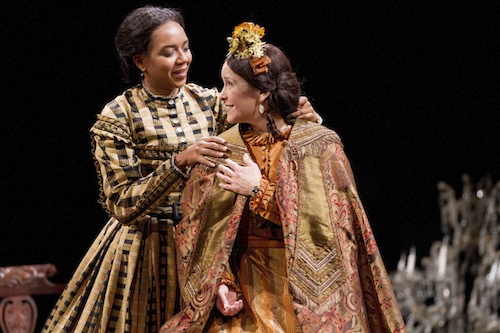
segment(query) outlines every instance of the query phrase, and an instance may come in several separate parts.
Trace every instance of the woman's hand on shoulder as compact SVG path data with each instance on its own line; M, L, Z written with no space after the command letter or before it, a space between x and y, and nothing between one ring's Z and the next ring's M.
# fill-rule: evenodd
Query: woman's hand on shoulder
M311 122L316 122L320 124L322 124L323 120L322 118L315 110L312 106L307 97L303 96L300 96L297 111L294 112L290 115L297 118L304 119Z
M194 143L184 150L178 153L175 158L175 162L176 166L184 170L186 167L190 167L198 163L200 163L209 167L215 167L215 164L211 162L205 158L206 156L215 157L223 157L225 152L227 151L226 142L224 139L214 136L210 136Z

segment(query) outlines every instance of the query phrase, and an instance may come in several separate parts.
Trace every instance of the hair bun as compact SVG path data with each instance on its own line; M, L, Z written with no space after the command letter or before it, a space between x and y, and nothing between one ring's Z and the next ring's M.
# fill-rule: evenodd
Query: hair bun
M295 111L297 107L298 103L298 97L301 91L300 86L295 73L291 71L280 72L276 79L276 92L274 95L276 99L276 105L279 105L282 110L282 115L285 119L288 114L289 114Z
M296 74L290 71L285 71L287 72L281 72L276 79L276 88L280 90L284 90L289 91L296 93L298 88L299 88L298 82L296 76Z

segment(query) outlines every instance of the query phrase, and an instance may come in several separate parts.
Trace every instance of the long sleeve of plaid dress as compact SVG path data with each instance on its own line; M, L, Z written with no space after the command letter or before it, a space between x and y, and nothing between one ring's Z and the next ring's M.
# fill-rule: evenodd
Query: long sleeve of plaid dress
M181 178L171 167L169 160L172 155L198 140L216 133L225 128L225 116L222 111L217 89L207 89L189 83L174 97L168 99L150 95L140 86L129 89L105 106L91 130L93 149L102 192L101 201L111 217L102 229L78 266L44 325L42 332L120 332L129 333L148 332L153 333L176 312L177 284L175 260L175 245L172 226L168 221L158 217L158 211L179 199Z
M177 190L183 178L170 166L170 158L172 154L184 149L189 145L205 137L216 134L218 129L225 129L225 118L220 111L220 101L216 89L205 89L189 83L176 97L170 99L160 98L149 94L142 88L131 89L105 106L92 129L95 160L101 182L101 201L106 210L123 224L131 224L161 204L169 193Z

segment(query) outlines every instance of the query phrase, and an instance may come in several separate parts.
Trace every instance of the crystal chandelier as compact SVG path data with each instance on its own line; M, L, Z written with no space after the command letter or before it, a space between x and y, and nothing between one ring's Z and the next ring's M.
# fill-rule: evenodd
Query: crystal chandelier
M412 246L408 252L401 255L396 271L390 274L394 290L409 333L500 333L500 254L499 243L500 221L500 181L493 186L491 177L486 177L474 185L467 174L461 178L463 183L462 195L458 199L453 188L442 181L438 184L441 219L442 240L433 243L428 256L421 259L421 268L416 267L416 248Z

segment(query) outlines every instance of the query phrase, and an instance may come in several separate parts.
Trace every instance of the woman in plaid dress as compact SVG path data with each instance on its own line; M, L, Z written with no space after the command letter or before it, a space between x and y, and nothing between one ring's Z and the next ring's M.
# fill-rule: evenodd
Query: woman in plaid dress
M177 286L173 226L180 218L178 207L181 183L188 175L190 166L199 163L211 167L215 165L204 157L222 157L226 149L224 140L213 136L226 129L225 116L217 89L208 89L186 81L192 58L182 16L174 9L146 6L132 11L121 24L115 38L116 45L124 78L134 85L105 106L90 131L101 190L101 202L110 217L79 265L43 327L43 332L157 332L159 327L172 316L178 307ZM319 117L306 100L306 105L295 114L313 120Z

